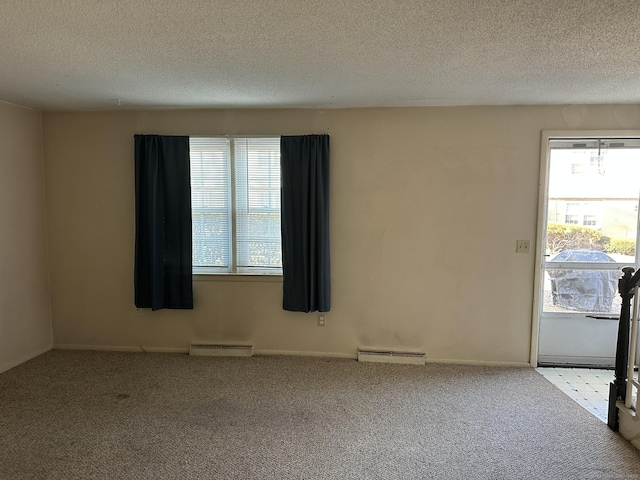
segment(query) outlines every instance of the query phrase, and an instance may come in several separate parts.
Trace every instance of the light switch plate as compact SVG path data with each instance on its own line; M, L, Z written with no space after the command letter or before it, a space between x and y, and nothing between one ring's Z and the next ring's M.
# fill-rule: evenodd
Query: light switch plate
M530 253L530 241L528 240L517 240L516 253L522 253L526 254Z

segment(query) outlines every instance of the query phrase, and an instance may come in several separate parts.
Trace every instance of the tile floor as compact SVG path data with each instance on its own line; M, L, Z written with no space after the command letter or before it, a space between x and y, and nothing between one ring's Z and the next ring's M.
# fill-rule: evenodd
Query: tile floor
M607 370L580 368L540 367L535 370L541 374L548 380L575 401L605 423L607 422L609 387L610 382L614 379L614 370Z

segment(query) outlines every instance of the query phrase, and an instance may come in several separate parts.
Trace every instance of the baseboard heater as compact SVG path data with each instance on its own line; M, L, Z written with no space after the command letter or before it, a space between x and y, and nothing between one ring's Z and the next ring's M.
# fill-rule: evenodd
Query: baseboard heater
M376 348L360 347L358 350L358 361L363 362L391 363L398 364L409 364L424 365L426 362L426 353L419 351L390 349Z
M254 348L253 344L219 344L191 343L189 351L189 355L194 356L253 356Z

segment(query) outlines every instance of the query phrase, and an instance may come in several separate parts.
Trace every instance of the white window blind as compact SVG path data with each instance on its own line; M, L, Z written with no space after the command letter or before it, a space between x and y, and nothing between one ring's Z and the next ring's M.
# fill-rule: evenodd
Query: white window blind
M267 271L271 269L281 270L280 176L280 138L242 138L234 140L235 192L237 267L238 271L254 271L260 269Z
M280 190L280 138L205 138L191 137L190 141L193 232L193 264L195 273L281 273Z
M193 267L207 267L224 271L229 271L231 264L231 250L232 214L230 198L231 194L230 144L228 139L222 138L190 138L192 221Z

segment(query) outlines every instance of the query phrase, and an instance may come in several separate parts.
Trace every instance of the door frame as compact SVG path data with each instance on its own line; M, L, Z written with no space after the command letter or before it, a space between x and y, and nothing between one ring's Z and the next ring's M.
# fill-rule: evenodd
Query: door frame
M541 305L541 298L542 262L547 249L543 247L543 234L547 220L549 169L549 140L555 138L577 139L584 138L596 138L605 139L610 138L633 137L640 138L640 130L543 130L541 134L539 188L535 257L534 288L533 295L532 322L530 356L530 364L533 368L538 366L538 358Z

